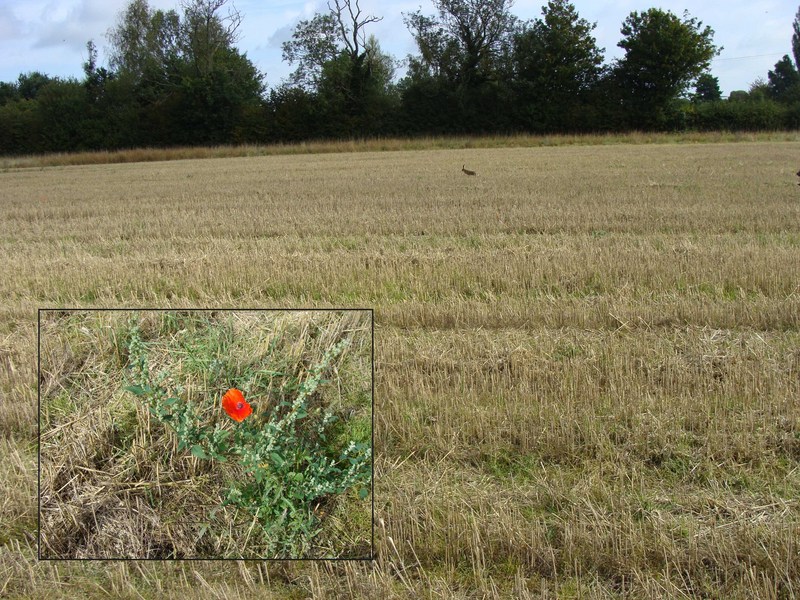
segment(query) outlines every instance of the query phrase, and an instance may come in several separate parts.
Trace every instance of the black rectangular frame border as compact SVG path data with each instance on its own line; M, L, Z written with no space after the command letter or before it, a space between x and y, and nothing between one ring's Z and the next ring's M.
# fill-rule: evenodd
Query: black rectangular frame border
M41 308L37 309L37 561L46 562L88 562L121 561L171 562L194 561L202 562L213 561L284 562L375 562L377 559L375 547L375 461L376 457L375 446L375 313L374 308L359 307L337 308L330 307L318 308L311 307L249 308L234 307L200 308L173 307L169 308L139 307L118 308L98 307L61 308L53 307ZM371 504L371 555L367 557L297 558L182 558L178 559L136 558L42 558L41 553L41 373L41 332L42 312L158 312L181 311L208 312L218 311L223 312L284 312L307 311L332 312L369 312L371 317L371 415L372 419Z

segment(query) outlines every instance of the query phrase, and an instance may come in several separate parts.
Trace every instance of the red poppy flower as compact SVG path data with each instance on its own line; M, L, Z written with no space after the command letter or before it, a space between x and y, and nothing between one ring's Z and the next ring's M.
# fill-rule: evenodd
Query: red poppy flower
M226 392L222 399L222 406L229 416L237 422L241 422L252 413L252 407L248 404L240 390L233 388Z

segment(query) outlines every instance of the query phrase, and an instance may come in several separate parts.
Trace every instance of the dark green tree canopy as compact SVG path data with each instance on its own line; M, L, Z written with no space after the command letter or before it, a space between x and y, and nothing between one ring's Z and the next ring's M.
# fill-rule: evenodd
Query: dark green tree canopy
M744 90L735 90L731 91L728 98L729 102L745 102L750 100L750 96L748 92Z
M290 77L291 83L306 89L312 89L318 85L322 70L325 64L334 59L339 51L336 23L332 14L321 14L317 13L312 19L300 21L296 26L291 40L282 43L282 59L292 65L297 63L297 67Z
M18 95L22 98L29 100L34 99L38 96L40 91L48 84L56 80L56 79L37 71L31 72L19 75L16 87Z
M404 20L408 29L412 32L419 52L419 56L408 56L409 70L412 80L419 80L426 76L453 82L458 79L460 71L460 58L461 52L458 40L447 32L434 17L425 16L418 11L404 16Z
M123 77L131 79L136 83L146 83L158 86L168 85L170 74L174 73L181 56L181 40L182 36L179 14L173 10L166 12L159 10L152 10L146 0L132 0L120 15L117 25L108 31L107 36L110 46L109 66Z
M694 102L713 102L721 100L722 94L719 86L719 82L718 78L713 76L709 73L703 73L698 78L695 87L695 93L692 97Z
M567 130L575 127L587 93L596 84L602 69L603 55L592 35L595 25L579 17L574 5L564 0L551 0L542 8L543 17L523 25L513 37L512 63L513 86L516 92L515 103L519 119L526 123L529 129L536 131L550 131Z
M713 57L721 51L713 43L714 30L684 12L682 19L668 11L652 8L643 13L633 12L624 20L621 30L623 38L617 45L625 50L625 56L614 66L614 72L623 105L628 112L631 126L649 128L661 128L665 126L670 104L683 95L694 80L707 70Z
M438 15L426 16L419 11L403 14L405 23L415 39L419 52L418 56L410 56L408 62L408 76L402 84L407 126L415 130L420 125L427 130L477 133L510 130L511 111L509 79L512 38L517 20L510 10L513 0L433 0Z
M344 54L355 70L364 67L368 70L374 66L372 62L376 55L368 46L365 27L372 23L379 22L383 18L363 13L358 0L334 0L328 2L329 13L323 14L316 14L312 19L300 21L295 28L292 39L282 44L283 59L290 64L298 64L297 68L290 78L293 84L309 89L314 89L320 84L322 73L326 65Z
M598 48L592 32L596 26L579 17L574 5L564 0L550 0L542 10L543 18L526 24L514 37L514 74L517 78L532 82L541 89L543 94L550 97L573 96L582 90L586 90L596 82L603 60L602 49Z
M623 39L617 44L627 52L618 65L626 85L633 91L641 92L646 95L658 95L671 98L682 94L692 82L709 67L711 59L722 51L713 44L713 30L684 11L683 20L670 12L655 8L642 13L633 12L626 18L621 29Z
M502 56L504 45L509 45L517 19L510 11L514 0L432 0L438 12L437 16L425 16L419 11L403 15L405 22L414 37L420 52L415 69L433 76L443 76L453 82L469 86L478 84L482 81L493 78L497 71L497 61Z
M242 14L232 5L227 8L228 0L183 0L181 5L184 12L182 27L181 44L183 53L191 63L196 75L205 76L214 71L216 58L220 55L235 51L235 45L239 38L239 30L242 20ZM222 14L222 9L227 7L226 13Z
M788 55L784 55L782 59L776 63L774 70L768 71L768 92L771 97L780 102L792 102L800 99L800 74L791 60Z
M0 106L19 100L19 94L17 86L13 83L9 82L0 82Z
M217 58L237 52L235 45L243 16L232 6L224 15L222 9L227 6L229 0L185 0L181 5L184 13L180 16L174 9L166 12L152 9L146 0L132 0L121 14L116 26L109 30L107 37L110 44L110 66L122 76L130 78L135 82L161 87L178 85L181 76L187 75L200 77L209 76L216 68Z
M770 96L770 90L768 82L762 77L757 77L750 85L748 89L748 95L750 100L759 101L767 100Z
M150 143L160 144L172 140L175 144L220 143L234 135L236 124L246 112L262 104L264 91L263 74L235 47L242 16L227 0L184 0L181 5L182 12L153 10L145 0L131 0L107 36L111 46L110 62L117 79L115 85L124 87L137 104L130 108L128 118L141 120L144 126L137 131Z
M359 0L329 0L327 14L317 14L310 20L301 21L295 28L292 39L282 45L284 60L298 66L290 78L290 83L311 95L302 99L314 103L320 122L324 124L319 134L328 137L340 137L348 135L362 135L380 130L375 124L387 120L389 114L395 110L392 80L395 66L392 58L381 51L377 39L372 35L367 36L367 27L383 18L368 14L361 9ZM295 102L301 96L284 93L273 97L276 111L283 111L283 100Z

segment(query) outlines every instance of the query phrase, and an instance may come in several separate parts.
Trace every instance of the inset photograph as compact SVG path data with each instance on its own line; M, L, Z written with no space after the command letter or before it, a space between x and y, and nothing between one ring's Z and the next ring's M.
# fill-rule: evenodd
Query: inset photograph
M373 331L371 310L39 310L39 376L40 470L39 479L39 559L369 559L373 557Z

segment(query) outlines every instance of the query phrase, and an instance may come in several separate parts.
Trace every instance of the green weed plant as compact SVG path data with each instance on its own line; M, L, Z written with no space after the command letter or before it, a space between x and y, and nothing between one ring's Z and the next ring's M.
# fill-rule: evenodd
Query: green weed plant
M148 343L142 340L140 328L135 323L130 326L128 348L130 385L124 387L145 403L151 416L175 432L179 451L186 451L198 459L223 462L238 461L247 476L244 481L231 483L221 502L221 506L232 505L248 511L263 528L270 543L269 551L284 557L296 557L308 550L314 537L320 532L320 518L313 509L321 499L356 488L361 501L369 496L372 450L370 444L353 440L342 450L337 450L334 429L339 417L319 406L310 407L310 400L320 386L328 382L323 377L333 362L350 342L346 338L331 346L301 381L289 378L281 388L282 398L266 407L256 406L252 415L238 423L224 419L215 423L199 416L200 406L186 398L186 389L178 383L168 387L166 382L175 380L166 369L154 375L148 365Z

